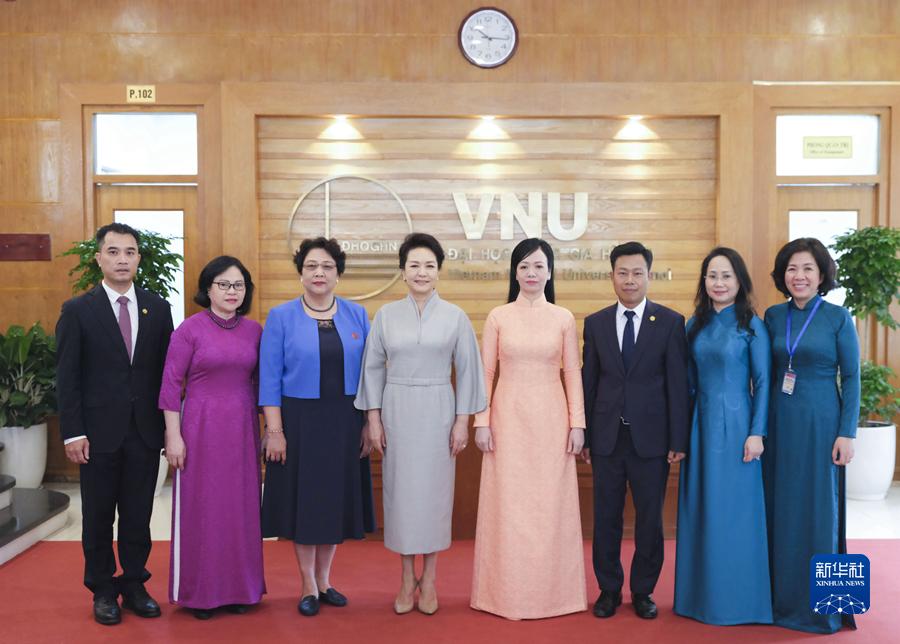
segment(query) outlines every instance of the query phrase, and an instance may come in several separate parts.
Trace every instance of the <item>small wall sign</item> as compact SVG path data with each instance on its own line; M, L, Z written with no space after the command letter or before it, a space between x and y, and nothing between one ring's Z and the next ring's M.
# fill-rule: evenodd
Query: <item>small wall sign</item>
M51 234L0 234L0 261L51 261Z
M852 136L809 136L803 138L803 158L814 159L847 159L852 158Z
M126 88L126 103L155 103L156 101L155 85L128 85Z

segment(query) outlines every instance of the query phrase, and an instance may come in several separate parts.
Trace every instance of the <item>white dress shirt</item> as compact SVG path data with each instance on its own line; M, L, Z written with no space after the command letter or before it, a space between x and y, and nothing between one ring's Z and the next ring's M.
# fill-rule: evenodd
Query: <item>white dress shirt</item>
M135 289L133 283L124 295L129 299L127 306L130 317L131 325L131 332L132 360L137 338L139 320ZM106 284L104 279L101 284L110 302L117 322L118 322L122 305L117 302L118 298L123 295L115 291ZM67 445L72 442L86 438L86 436L82 435L65 440L63 445Z
M623 341L624 332L628 319L624 312L630 310L636 312L633 319L634 331L634 338L636 342L639 335L640 327L647 301L646 297L633 309L629 309L620 302L617 303L616 322L616 327L619 347L621 352Z

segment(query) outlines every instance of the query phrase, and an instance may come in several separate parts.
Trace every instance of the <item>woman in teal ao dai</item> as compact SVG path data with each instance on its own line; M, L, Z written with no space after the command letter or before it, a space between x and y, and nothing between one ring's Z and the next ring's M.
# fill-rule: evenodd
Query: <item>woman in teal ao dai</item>
M741 255L728 248L715 248L704 261L696 299L696 311L687 326L689 343L689 375L694 398L693 421L688 455L681 463L679 490L674 612L709 624L772 623L772 616L761 455L766 431L769 395L770 347L765 325L754 313L750 303L752 284Z
M765 319L772 345L772 374L770 400L769 433L763 463L770 545L774 624L810 633L832 633L841 629L842 620L855 627L853 615L816 615L810 605L810 558L819 554L846 554L844 467L852 458L860 404L859 342L851 314L845 309L820 298L835 286L835 265L824 246L814 238L801 238L786 245L778 254L772 274L777 288L791 301L768 308ZM792 395L781 391L789 361L787 330L788 315L791 320L790 343L792 348L807 321L812 317L795 350L790 366L796 375Z

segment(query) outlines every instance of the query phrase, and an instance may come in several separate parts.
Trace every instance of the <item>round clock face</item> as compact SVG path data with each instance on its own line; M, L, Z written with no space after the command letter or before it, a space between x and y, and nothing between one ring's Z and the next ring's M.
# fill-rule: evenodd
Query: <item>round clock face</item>
M467 60L478 67L489 68L501 65L508 61L515 52L518 42L518 33L514 22L510 16L501 10L493 8L483 8L474 11L468 15L461 25L458 37L460 49Z

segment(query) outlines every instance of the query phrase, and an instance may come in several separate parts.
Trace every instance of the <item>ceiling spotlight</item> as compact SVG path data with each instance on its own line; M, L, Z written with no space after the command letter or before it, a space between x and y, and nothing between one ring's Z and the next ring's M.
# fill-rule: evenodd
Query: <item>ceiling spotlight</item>
M482 116L481 118L486 121L490 121L495 119L495 116Z
M347 116L345 115L335 115L334 118L339 121L345 121L347 118Z
M644 117L640 115L633 115L628 117L630 120L635 121L642 120Z

